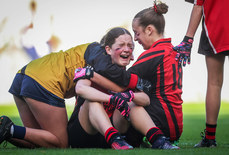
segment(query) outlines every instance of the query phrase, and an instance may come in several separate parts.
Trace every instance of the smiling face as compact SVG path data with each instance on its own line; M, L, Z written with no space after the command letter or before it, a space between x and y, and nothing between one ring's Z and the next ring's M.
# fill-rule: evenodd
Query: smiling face
M111 56L112 62L113 63L123 67L127 66L130 62L130 61L133 57L132 54L134 46L132 39L132 37L128 34L122 34L124 35L120 35L119 37L115 39L115 43L110 47L108 46L105 47L107 54L109 54Z
M149 34L148 31L144 31L147 30L142 28L144 27L140 26L139 27L139 23L138 19L134 19L132 25L132 26L134 33L134 39L136 42L137 40L139 44L143 46L143 49L147 50L148 49L151 47L152 43L151 39L149 38L150 34L149 36L150 32Z

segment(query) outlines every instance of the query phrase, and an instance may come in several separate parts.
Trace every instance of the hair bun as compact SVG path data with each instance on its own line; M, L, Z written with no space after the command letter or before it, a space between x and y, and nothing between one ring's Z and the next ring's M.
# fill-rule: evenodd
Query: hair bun
M165 3L159 2L157 5L156 1L157 0L155 0L154 5L154 7L153 7L156 13L161 14L166 14L168 10L168 7Z

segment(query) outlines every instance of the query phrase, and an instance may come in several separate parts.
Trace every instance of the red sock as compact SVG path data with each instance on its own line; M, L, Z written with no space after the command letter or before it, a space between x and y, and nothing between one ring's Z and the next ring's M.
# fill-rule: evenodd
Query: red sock
M206 123L205 137L206 139L210 139L214 140L215 138L216 130L216 126L218 125L214 124L216 125L211 125Z
M110 127L110 128L106 130L105 135L105 139L108 144L112 144L114 137L115 137L120 135L118 131L113 127Z

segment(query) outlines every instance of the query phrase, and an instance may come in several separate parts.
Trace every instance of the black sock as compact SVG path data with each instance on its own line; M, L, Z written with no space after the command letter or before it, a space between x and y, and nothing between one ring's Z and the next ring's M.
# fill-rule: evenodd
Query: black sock
M23 139L24 139L26 131L26 128L24 127L19 126L15 125L12 126L14 129L13 133L12 138Z
M163 132L157 127L153 127L149 129L146 135L146 137L151 144L155 141L158 137L163 136Z

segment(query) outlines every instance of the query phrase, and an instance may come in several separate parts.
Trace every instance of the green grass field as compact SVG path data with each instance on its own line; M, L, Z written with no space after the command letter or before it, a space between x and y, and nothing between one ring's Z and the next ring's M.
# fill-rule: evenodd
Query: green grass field
M201 155L206 154L220 154L224 155L229 154L229 131L228 133L229 127L229 102L223 102L221 106L220 114L218 120L216 139L218 144L218 148L198 148L200 149L193 148L193 145L200 141L201 137L200 136L200 132L204 130L205 126L205 110L204 103L193 103L183 104L184 120L184 130L182 136L180 140L179 145L181 149L179 150L156 150L141 148L130 150L123 150L101 149L43 149L45 148L39 149L19 149L8 143L5 149L2 144L0 147L0 155L11 154L15 155L28 154L50 154L48 155L55 154L81 154L85 155L90 154L112 154L139 155L154 154L158 155L163 154L178 154L182 155L191 154L197 154ZM16 124L21 124L21 122L15 105L13 103L9 105L0 105L0 115L5 115L9 116ZM73 106L68 106L67 108L69 116L70 116Z

